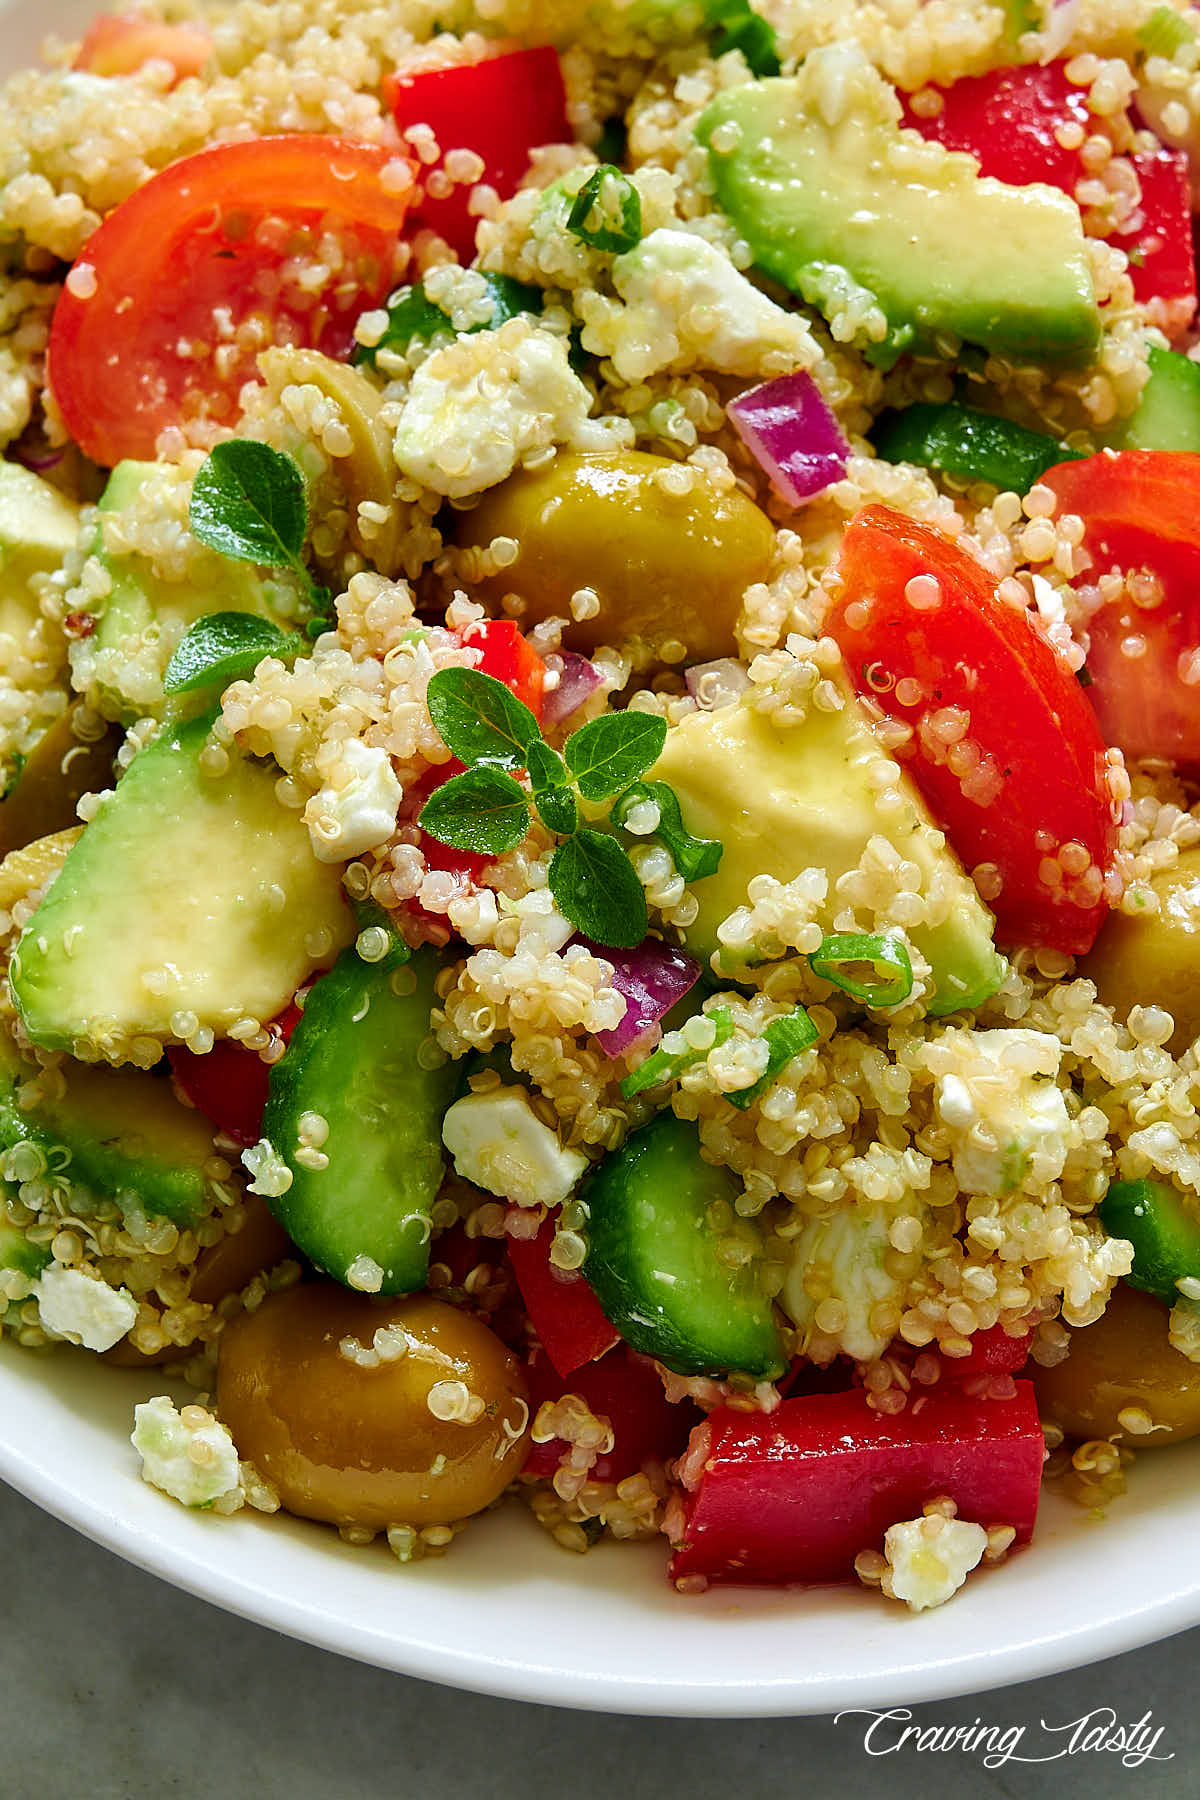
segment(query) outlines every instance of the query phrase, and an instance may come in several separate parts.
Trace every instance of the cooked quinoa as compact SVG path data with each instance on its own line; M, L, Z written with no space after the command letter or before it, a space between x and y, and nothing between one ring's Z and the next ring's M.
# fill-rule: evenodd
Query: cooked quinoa
M1085 519L1038 478L1015 492L980 477L876 454L877 427L898 408L978 405L1082 458L1121 442L1161 355L1196 341L1178 301L1138 297L1125 240L1145 219L1136 158L1157 142L1200 155L1200 34L1164 31L1161 0L1088 0L1068 9L936 0L762 0L784 76L831 131L901 97L914 120L937 121L952 83L1015 66L1054 64L1082 106L1056 138L1083 171L1069 199L1098 327L1087 358L1057 363L968 346L951 330L916 354L881 355L891 325L876 294L849 282L818 309L760 269L760 252L718 198L713 159L737 154L740 126L706 144L700 122L755 81L742 48L721 49L701 0L521 0L172 4L147 16L208 34L208 57L180 79L162 46L139 66L100 74L66 41L0 88L0 443L70 510L0 620L0 759L13 793L39 740L69 717L75 753L121 728L112 777L72 798L85 846L116 818L128 772L188 716L167 667L204 613L255 610L290 638L220 687L197 765L215 793L247 769L268 775L280 831L340 884L346 926L277 915L303 966L294 1016L169 1005L170 961L144 975L146 1018L48 1043L21 996L44 901L76 840L60 819L14 844L0 869L0 931L14 979L1 1004L14 1072L3 1156L4 1220L36 1254L0 1267L0 1326L23 1347L66 1341L185 1374L199 1403L138 1408L146 1475L184 1503L273 1510L278 1488L212 1411L222 1339L305 1292L316 1256L278 1236L220 1292L203 1271L270 1207L287 1226L294 1180L328 1168L337 1125L310 1108L289 1145L214 1127L190 1213L177 1221L19 1121L65 1105L76 1079L136 1078L195 1108L185 1064L238 1044L261 1072L290 1067L287 1038L339 953L386 966L397 941L437 958L426 1025L404 1054L461 1105L506 1093L521 1165L475 1149L470 1111L425 1219L430 1292L494 1328L519 1360L539 1347L505 1251L549 1227L548 1271L569 1279L589 1258L589 1200L575 1186L666 1111L695 1131L704 1164L731 1177L703 1218L717 1258L770 1307L791 1372L838 1371L883 1419L920 1413L988 1333L1029 1341L1036 1370L1062 1369L1075 1333L1100 1321L1136 1250L1098 1211L1113 1184L1162 1182L1200 1224L1200 1059L1167 983L1128 1006L1106 990L1104 960L1012 936L987 997L958 1012L939 1004L937 941L969 905L1003 903L1005 871L964 857L912 796L918 767L946 769L979 812L999 803L1005 776L961 705L861 691L837 635L854 611L840 560L850 523L874 507L942 534L1038 633L1062 679L1085 678L1098 615L1123 607L1154 625L1164 586L1149 566L1096 567ZM579 932L554 889L561 834L538 815L509 849L445 856L417 817L456 763L429 710L430 682L486 664L478 627L511 620L543 671L545 702L588 673L575 705L543 714L550 752L590 720L642 714L678 742L731 710L802 763L813 733L865 726L872 828L840 873L798 853L737 871L740 887L698 957L708 984L663 1041L675 1078L625 1094L661 1031L606 1049L631 1004L618 951ZM335 230L309 232L243 319L218 306L184 358L213 373L217 402L182 408L146 449L154 468L116 499L47 380L46 349L60 295L86 307L97 291L92 234L159 172L210 147L303 132L373 147L385 192L415 207L388 274L336 358L299 339L293 298L326 294L344 266ZM566 1381L541 1405L520 1397L493 1455L560 1546L679 1533L714 1440L613 1476L614 1422ZM1111 857L1042 832L1036 878L1063 906L1142 928L1170 904L1163 883L1200 843L1200 806L1186 766L1112 745L1095 779L1114 826ZM479 153L392 118L393 85L486 59L498 44L557 47L570 138L534 148L517 190L501 198ZM303 478L306 560L250 574L194 531L201 473L228 442L283 452ZM853 1561L861 1580L918 1608L948 1598L976 1565L1002 1559L1017 1529L933 1495ZM639 472L626 526L552 602L528 572L547 514L502 504L515 483L557 480L593 459ZM845 445L836 473L798 507L738 427L747 391L803 374ZM623 842L656 940L694 952L709 889L679 871L653 792L627 812ZM1045 1408L1049 1471L1091 1507L1119 1493L1129 1455L1166 1430L1149 1396L1082 1441ZM667 1402L724 1418L775 1414L790 1386L753 1369L684 1370L654 1359ZM730 546L725 654L698 656L685 602L712 569L673 517L722 517ZM906 946L907 991L867 1004L813 967L835 935ZM460 1517L346 1515L320 1510L353 1543L383 1537L402 1563L448 1547ZM392 1314L374 1336L342 1338L341 1377L416 1363ZM622 251L576 226L599 164L618 164L597 206L637 208L638 234ZM468 1384L443 1382L421 1404L447 1430L510 1416ZM420 214L429 202L469 193L473 263ZM1170 1318L1171 1354L1200 1362L1200 1290L1180 1286ZM445 322L397 336L388 295L414 283ZM678 591L621 586L645 535ZM812 1040L774 1068L770 1032L803 1010ZM365 1250L343 1279L362 1295L396 1290ZM1003 1368L966 1382L982 1407L1018 1391ZM496 325L496 283L522 284L536 299ZM749 759L725 778L748 809L764 781ZM516 1446L562 1446L557 1463L522 1476ZM918 860L905 822L915 804L935 846ZM419 977L397 966L391 993L412 998ZM1121 653L1135 666L1147 645L1132 627ZM117 630L131 588L152 599ZM1179 663L1182 684L1200 681L1195 647Z

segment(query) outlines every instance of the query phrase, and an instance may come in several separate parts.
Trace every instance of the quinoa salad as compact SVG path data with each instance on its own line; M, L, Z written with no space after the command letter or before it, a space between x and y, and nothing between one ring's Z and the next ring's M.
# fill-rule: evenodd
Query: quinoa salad
M850 1581L923 1611L1029 1542L1045 1482L1102 1515L1149 1455L1200 1432L1200 342L1191 217L1200 186L1200 12L1176 0L242 0L108 13L0 89L0 1334L28 1355L97 1356L144 1376L128 1467L185 1507L310 1517L403 1563L443 1553L479 1514L520 1503L563 1550L656 1539L673 1586Z

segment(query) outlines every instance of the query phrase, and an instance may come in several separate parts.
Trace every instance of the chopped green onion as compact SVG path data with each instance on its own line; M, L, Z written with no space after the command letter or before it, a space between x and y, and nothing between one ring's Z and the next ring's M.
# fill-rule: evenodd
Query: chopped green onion
M676 1080L689 1068L706 1059L712 1050L727 1041L733 1032L733 1017L727 1008L718 1008L705 1015L716 1026L712 1044L702 1049L691 1046L682 1032L667 1033L660 1046L633 1072L621 1081L620 1089L624 1098L629 1099L646 1089Z
M732 1104L744 1111L771 1086L791 1060L819 1040L819 1031L804 1008L797 1008L795 1012L771 1022L762 1034L769 1051L767 1066L759 1080L750 1088L726 1092L724 1097Z
M603 251L621 253L631 250L640 242L642 234L641 197L633 183L613 164L603 163L596 168L581 187L570 210L567 221L567 230L587 246ZM598 224L588 224L594 212L598 215Z
M1147 54L1172 59L1179 49L1195 39L1195 29L1188 20L1168 5L1162 5L1152 13L1137 33L1137 40Z
M752 73L760 77L779 76L781 66L775 32L769 22L754 10L747 0L706 0L706 19L710 33L710 52L716 59L735 49L740 50Z
M809 956L810 967L815 975L839 988L853 998L875 1008L890 1008L903 1003L913 991L913 972L907 948L900 937L875 934L846 933L826 937L818 950ZM887 974L891 978L873 982L854 977L850 971L863 965L871 965L878 974Z
M657 836L671 855L677 872L685 881L693 882L714 874L719 867L723 853L723 842L695 837L684 825L677 795L667 782L639 780L621 794L612 811L613 822L623 826L630 810L636 805L647 802L658 806L659 822L652 835Z

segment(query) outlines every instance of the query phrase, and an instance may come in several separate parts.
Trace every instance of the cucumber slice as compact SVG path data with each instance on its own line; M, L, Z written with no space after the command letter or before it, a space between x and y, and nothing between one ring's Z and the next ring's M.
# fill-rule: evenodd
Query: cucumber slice
M402 947L376 963L365 963L352 945L313 988L284 1056L272 1068L262 1134L292 1176L284 1193L267 1192L276 1183L264 1180L258 1189L300 1250L318 1267L345 1284L387 1294L411 1292L424 1286L429 1258L429 1213L444 1172L441 1121L457 1090L459 1070L452 1062L433 1070L422 1068L417 1051L428 1036L438 962L431 950L419 950L405 966ZM329 1129L323 1138L319 1127L304 1115L316 1115Z
M1200 452L1200 366L1185 355L1150 345L1148 352L1150 378L1143 390L1138 410L1118 429L1107 435L1105 441L1110 447Z
M1172 1304L1180 1298L1179 1281L1200 1278L1200 1220L1189 1210L1180 1194L1168 1184L1150 1179L1111 1183L1098 1211L1108 1234L1128 1240L1134 1245L1134 1264L1125 1281Z
M769 1299L759 1284L754 1264L729 1267L719 1256L719 1239L707 1216L714 1202L733 1203L741 1189L732 1173L702 1161L696 1127L663 1112L604 1161L580 1191L589 1208L588 1255L583 1268L604 1312L628 1344L683 1374L712 1374L736 1371L771 1380L788 1365Z

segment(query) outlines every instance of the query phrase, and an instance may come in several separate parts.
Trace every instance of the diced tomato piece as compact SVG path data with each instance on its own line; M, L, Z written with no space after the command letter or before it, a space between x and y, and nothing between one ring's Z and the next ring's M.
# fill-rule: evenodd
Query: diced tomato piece
M1043 181L1073 197L1087 174L1080 150L1098 124L1089 111L1087 86L1068 81L1064 61L1043 66L1027 64L962 79L939 91L942 108L932 117L919 114L906 104L905 123L951 150L968 152L978 160L982 174L1019 186ZM1134 290L1139 302L1160 301L1163 307L1162 328L1174 337L1186 330L1196 309L1196 286L1192 258L1187 154L1164 147L1129 157L1143 188L1139 222L1133 231L1113 235L1110 241L1130 255Z
M255 1052L232 1039L218 1039L209 1053L199 1056L182 1045L170 1045L166 1051L173 1077L185 1096L216 1126L244 1147L257 1143L261 1135L261 1120L267 1097L270 1066ZM301 1015L299 1009L292 1005L273 1024L286 1045Z
M383 90L400 130L423 124L431 127L442 157L434 167L439 171L448 152L462 148L476 153L485 165L479 180L495 189L501 199L510 198L528 169L533 149L549 143L571 142L574 135L567 120L565 91L558 55L552 47L503 51L473 63L386 77ZM464 263L474 258L477 220L468 210L472 183L455 185L447 196L436 196L426 191L419 204L417 222L439 232Z
M48 382L70 434L90 458L107 467L124 458L154 459L159 432L199 414L232 423L240 389L255 374L258 343L239 345L236 329L252 315L264 322L273 341L305 345L339 358L348 354L358 313L381 303L395 282L397 242L414 190L394 191L383 179L384 166L399 161L393 149L328 136L293 134L216 144L167 166L114 209L86 242L55 307L47 355ZM315 289L303 279L319 256L331 265L328 279ZM227 342L218 337L217 319L225 314ZM327 240L338 246L340 264L326 253Z
M541 720L546 664L511 620L488 620L468 627L462 633L463 643L482 652L478 670L503 683Z
M619 1342L619 1334L604 1315L586 1279L578 1272L557 1271L548 1255L555 1235L555 1220L548 1216L534 1239L509 1239L510 1260L531 1321L554 1369L565 1378L581 1367L598 1359Z
M1063 126L1074 123L1089 133L1093 125L1087 102L1088 88L1068 81L1062 61L1043 66L1026 64L961 79L939 91L942 109L932 117L917 113L907 104L904 122L948 149L967 152L978 160L982 174L1019 186L1044 181L1070 194L1085 174L1078 147L1065 149L1057 137Z
M1162 316L1155 319L1171 339L1186 333L1196 312L1197 291L1192 239L1189 165L1186 153L1160 146L1151 152L1134 154L1131 159L1141 184L1140 224L1131 232L1114 235L1110 241L1128 254L1135 297L1142 303L1160 302Z
M859 1551L880 1548L889 1525L920 1516L923 1505L941 1494L955 1500L960 1518L985 1525L1012 1525L1019 1544L1029 1540L1036 1518L1045 1450L1032 1383L1019 1381L1010 1399L983 1401L938 1390L894 1417L873 1411L861 1390L786 1400L770 1415L718 1410L701 1427L704 1462L698 1485L686 1502L685 1527L671 1564L672 1580L699 1573L714 1582L773 1583L849 1580Z
M649 1461L665 1462L679 1456L700 1413L690 1402L669 1403L653 1362L620 1344L600 1359L580 1368L565 1379L554 1372L547 1356L535 1354L526 1366L531 1417L535 1419L541 1405L566 1393L577 1394L595 1415L608 1419L614 1435L614 1449L598 1458L589 1478L604 1482L618 1482L641 1469ZM524 1472L543 1480L552 1477L569 1445L556 1438L533 1448Z
M1078 955L1090 949L1107 911L1104 882L1112 866L1117 831L1106 781L1105 747L1083 690L1047 640L1030 612L1000 599L995 581L969 553L928 525L874 505L857 514L844 535L839 559L843 590L827 623L860 694L913 731L897 752L968 871L980 871L981 890L996 914L999 939L1007 944L1049 946Z
M1129 758L1163 757L1193 770L1200 767L1200 516L1200 453L1129 450L1056 466L1040 478L1057 496L1059 514L1079 514L1085 522L1084 544L1095 565L1082 578L1090 583L1111 569L1149 572L1162 591L1157 603L1138 605L1127 593L1101 609L1089 620L1087 670L1092 682L1086 691L1107 742L1120 746Z
M107 77L126 75L138 70L151 60L169 62L174 68L177 81L198 72L210 58L213 46L210 34L199 26L184 24L173 25L138 14L101 14L94 19L80 46L72 67Z

